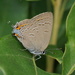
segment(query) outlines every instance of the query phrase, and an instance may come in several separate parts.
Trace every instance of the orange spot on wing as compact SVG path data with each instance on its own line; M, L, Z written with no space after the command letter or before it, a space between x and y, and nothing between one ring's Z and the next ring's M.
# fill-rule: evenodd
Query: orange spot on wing
M42 18L36 19L37 21L42 20L47 18L48 17L44 17Z
M18 37L20 38L22 37L17 34L15 32L13 35Z
M38 21L44 19L42 18L38 18L40 19L35 19Z
M17 25L16 29L20 29L19 25L18 27Z
M24 25L20 25L15 28L18 29L22 29L20 28L26 25L29 25L27 24L22 24Z

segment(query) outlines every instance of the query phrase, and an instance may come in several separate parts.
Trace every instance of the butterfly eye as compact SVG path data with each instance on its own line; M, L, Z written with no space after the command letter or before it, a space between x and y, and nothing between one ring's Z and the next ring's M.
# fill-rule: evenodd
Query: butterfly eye
M42 54L43 54L44 56L45 52L44 50Z

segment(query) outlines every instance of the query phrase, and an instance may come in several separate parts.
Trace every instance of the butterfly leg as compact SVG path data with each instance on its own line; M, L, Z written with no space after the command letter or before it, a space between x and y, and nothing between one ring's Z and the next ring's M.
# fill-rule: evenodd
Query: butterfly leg
M36 61L37 60L41 58L41 55L34 55Z

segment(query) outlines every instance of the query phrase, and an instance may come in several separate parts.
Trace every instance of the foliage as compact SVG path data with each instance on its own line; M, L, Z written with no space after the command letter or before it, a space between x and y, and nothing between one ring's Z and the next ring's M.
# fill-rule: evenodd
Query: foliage
M75 69L75 39L74 41L75 35L75 2L74 0L55 0L10 0L4 1L6 0L1 0L0 3L0 75L62 75L75 75L75 73L73 73ZM35 59L33 55L31 54L26 50L23 49L25 49L22 45L15 37L11 35L12 29L12 25L13 25L17 22L24 19L33 17L34 16L38 14L46 11L50 11L53 12L54 16L54 24L53 33L52 38L53 36L51 43L53 45L49 45L47 49L46 50L46 56L49 56L51 58L56 59L55 65L51 67L54 71L55 73L50 73L46 72L48 70L46 69L51 66L49 66L44 65L48 62L51 65L53 65L54 62L51 63L52 60L48 61L44 59L43 61L42 57L39 61L38 59L35 63ZM61 70L60 68L60 64L62 65ZM58 49L58 48L62 48L62 50ZM43 69L45 69L46 71L42 70ZM57 47L55 47L56 44ZM60 72L57 71L60 70ZM58 61L58 65L57 63ZM40 69L41 67L42 69ZM57 48L57 51L56 49Z

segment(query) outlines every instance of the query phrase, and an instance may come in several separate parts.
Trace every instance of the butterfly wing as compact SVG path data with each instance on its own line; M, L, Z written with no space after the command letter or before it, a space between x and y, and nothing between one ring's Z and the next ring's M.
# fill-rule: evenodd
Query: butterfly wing
M40 51L44 51L48 45L50 40L52 30L53 20L53 16L51 12L47 12L40 14L32 18L31 21L33 23L32 27L31 27L29 32L29 36L28 36L31 41L32 42L34 46L36 51L38 50L40 53ZM34 36L31 36L32 33Z
M23 44L23 46L27 48L31 53L35 54L39 53L37 54L42 54L39 52L43 52L45 50L49 43L51 35L52 28L53 22L53 16L51 12L47 12L40 14L36 16L31 19L24 20L18 23L19 25L18 26L24 25L23 28L22 26L20 30L19 30L21 38L16 37L20 40L19 41Z
M14 27L13 32L14 33L15 33L19 35L19 38L17 35L17 38L23 45L26 49L30 50L34 50L34 47L28 36L29 32L29 28L31 27L30 20L31 19L26 19L24 20L23 20L19 22L18 21ZM21 29L17 29L17 27L19 28Z

